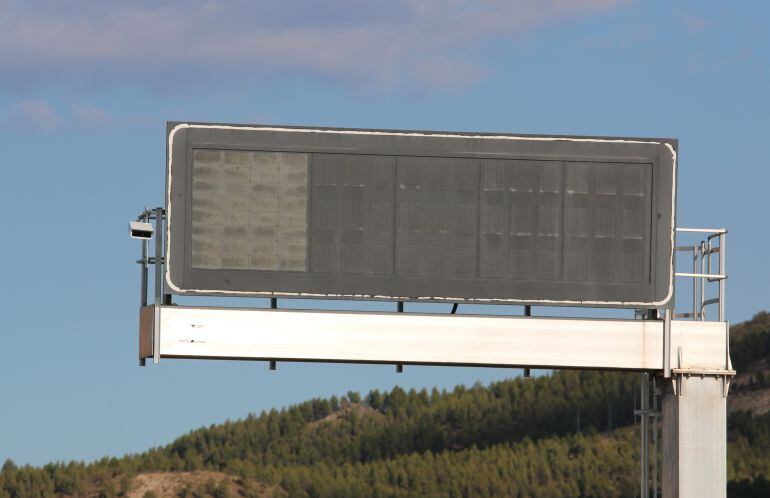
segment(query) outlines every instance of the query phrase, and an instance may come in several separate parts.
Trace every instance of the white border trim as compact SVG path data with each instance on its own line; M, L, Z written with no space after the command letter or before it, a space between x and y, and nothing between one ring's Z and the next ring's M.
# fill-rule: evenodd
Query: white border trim
M175 134L180 130L189 128L234 130L273 131L303 133L349 134L358 135L409 136L419 136L445 138L474 138L494 140L561 141L601 143L631 143L665 145L671 152L673 164L672 188L670 277L668 294L664 300L653 302L593 301L548 300L534 300L526 301L507 299L474 299L443 297L421 297L417 300L477 303L534 303L568 305L615 305L649 307L658 307L668 302L674 293L674 266L677 159L677 153L671 145L665 142L623 139L534 137L496 135L467 135L444 133L400 132L352 130L337 130L306 128L292 128L265 126L210 125L181 123L175 126L169 134L168 140L166 226L165 280L168 286L175 291L180 293L191 292L209 294L256 296L272 297L277 294L272 292L232 291L193 289L182 289L173 284L170 277L170 250L171 236L169 223L172 209L171 195L173 142ZM413 300L413 297L406 297L374 295L291 293L276 293L280 296L323 298L341 298Z

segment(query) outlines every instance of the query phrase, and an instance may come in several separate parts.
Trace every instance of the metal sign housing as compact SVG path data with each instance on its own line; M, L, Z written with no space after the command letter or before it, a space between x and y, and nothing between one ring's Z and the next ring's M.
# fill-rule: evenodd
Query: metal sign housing
M173 293L264 296L486 302L633 307L670 307L673 303L673 262L677 140L667 139L548 136L443 132L370 130L184 123L168 123L166 283Z

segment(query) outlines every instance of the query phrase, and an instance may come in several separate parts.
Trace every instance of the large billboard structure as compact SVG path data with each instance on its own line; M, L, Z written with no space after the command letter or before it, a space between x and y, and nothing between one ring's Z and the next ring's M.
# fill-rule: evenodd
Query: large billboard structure
M166 283L168 291L181 294L199 294L510 303L661 308L672 306L677 150L677 140L668 139L551 136L230 125L191 123L168 123Z
M726 488L726 398L733 371L729 355L729 326L725 319L726 230L675 227L677 141L672 139L553 136L179 123L167 124L167 205L144 211L128 226L131 237L142 239L139 363L148 358L267 360L273 370L279 362L303 361L395 364L400 372L404 365L424 365L623 370L640 372L640 496L649 496L650 461L663 456L661 487L664 497L724 497ZM174 294L271 297L306 297L636 308L635 319L532 316L530 305L520 317L448 313L398 313L281 309L273 298L269 308L191 306L172 302ZM692 278L691 312L674 313L674 277ZM650 427L655 435L659 423L663 452L649 448ZM674 251L685 252L686 273L675 273ZM148 302L148 267L155 266L153 303ZM676 244L676 235L703 237L691 245ZM716 306L716 320L707 320L706 308ZM652 487L659 487L654 463ZM148 243L155 236L154 257Z

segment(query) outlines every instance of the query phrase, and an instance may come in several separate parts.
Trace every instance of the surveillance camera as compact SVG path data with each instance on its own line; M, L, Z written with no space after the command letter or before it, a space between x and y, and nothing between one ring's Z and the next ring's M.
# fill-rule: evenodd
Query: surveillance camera
M129 224L129 233L131 238L142 239L151 239L154 232L153 227L150 223L138 221L130 221Z

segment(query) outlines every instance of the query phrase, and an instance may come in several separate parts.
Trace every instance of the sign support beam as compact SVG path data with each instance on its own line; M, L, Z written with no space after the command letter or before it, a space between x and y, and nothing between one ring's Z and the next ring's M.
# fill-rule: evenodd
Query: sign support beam
M726 498L726 398L723 386L725 375L731 375L728 370L722 374L689 372L680 374L675 371L674 376L680 377L678 391L674 392L672 382L664 383L662 423L663 455L662 496L666 498Z
M212 308L150 305L153 321L142 321L140 336L158 339L158 347L142 354L164 358L234 359L245 360L444 365L541 368L619 369L662 373L664 365L663 320L638 320L399 313L343 312L240 308ZM727 324L723 322L671 321L671 345L673 350L684 349L686 361L680 368L707 368L722 371L725 365ZM157 324L157 335L149 323Z

